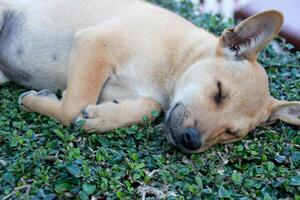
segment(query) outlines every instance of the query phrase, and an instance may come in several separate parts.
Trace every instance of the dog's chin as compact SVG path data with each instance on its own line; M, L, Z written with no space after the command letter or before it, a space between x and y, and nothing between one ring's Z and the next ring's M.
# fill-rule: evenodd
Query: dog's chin
M194 150L189 150L184 147L185 146L179 145L178 147L183 153L187 154L191 154L202 153L206 151L208 149L210 148L206 146L201 147L200 149Z

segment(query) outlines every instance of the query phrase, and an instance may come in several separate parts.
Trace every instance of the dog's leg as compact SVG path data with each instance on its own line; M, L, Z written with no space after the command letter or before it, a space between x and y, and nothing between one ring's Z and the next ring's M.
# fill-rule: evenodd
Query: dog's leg
M76 117L80 115L82 109L88 105L96 104L99 95L103 85L109 76L115 63L111 61L116 59L114 59L109 51L110 50L109 43L105 41L105 37L102 37L101 31L96 28L90 28L81 32L76 35L71 54L69 65L69 69L67 89L63 99L59 101L54 95L46 91L38 93L34 91L26 93L20 96L19 101L21 105L26 111L33 112L53 117L57 119L65 125L70 125Z
M90 105L85 108L82 113L82 117L77 117L76 124L80 125L82 121L83 127L87 132L95 132L102 133L116 128L128 126L134 124L139 124L143 123L146 117L151 121L153 121L161 110L161 106L155 101L150 98L146 97L140 97L133 100L126 100L118 102L106 102L101 104L95 105Z

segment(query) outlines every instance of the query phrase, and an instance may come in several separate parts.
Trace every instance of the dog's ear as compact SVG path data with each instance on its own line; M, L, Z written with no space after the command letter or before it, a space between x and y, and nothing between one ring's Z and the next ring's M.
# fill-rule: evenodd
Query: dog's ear
M300 102L291 102L285 101L273 100L273 103L270 108L270 116L268 121L270 122L274 122L279 119L290 124L300 126Z
M279 32L282 26L284 19L282 14L278 11L272 10L262 12L250 17L243 21L234 28L225 30L220 38L219 44L218 53L230 59L235 59L239 60L243 59L247 59L251 61L255 61L258 54L260 50L274 38Z

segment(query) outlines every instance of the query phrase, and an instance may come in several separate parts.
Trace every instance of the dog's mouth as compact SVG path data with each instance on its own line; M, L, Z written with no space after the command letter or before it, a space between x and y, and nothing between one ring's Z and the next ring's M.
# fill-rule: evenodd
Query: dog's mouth
M179 146L176 141L175 137L171 134L170 130L165 126L166 137L168 142L174 147L179 148Z
M197 151L188 150L182 145L182 141L184 129L183 125L184 121L189 115L188 111L185 106L181 103L177 103L171 109L168 113L165 123L165 127L166 137L168 141L173 147L178 148L185 153L193 153Z
M179 112L182 108L183 107L182 103L178 103L174 105L168 113L165 124L166 134L168 140L173 146L178 147L180 143L180 138L183 128L182 129L183 122L183 118L179 118L176 116L180 115L180 112Z

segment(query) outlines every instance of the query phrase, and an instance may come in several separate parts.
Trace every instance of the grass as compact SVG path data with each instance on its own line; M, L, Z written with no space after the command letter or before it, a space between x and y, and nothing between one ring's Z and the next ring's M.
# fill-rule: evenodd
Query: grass
M300 199L300 131L295 127L279 122L271 127L260 127L255 130L241 142L227 145L218 145L203 154L185 155L179 151L171 148L166 141L160 120L153 125L143 126L133 126L116 130L103 135L89 135L72 127L67 128L47 117L21 111L18 106L17 99L21 92L27 90L12 84L0 87L0 199L70 199L75 198L84 200L94 197L101 199L140 199L142 193L141 186L149 186L160 190L156 191L156 195L170 199L261 199L265 200L278 199ZM269 74L272 95L280 99L300 100L299 90L300 86L300 52L294 51L291 45L278 37L280 44L286 51L282 53L276 53L272 47L268 46L260 55L259 59ZM202 27L219 35L224 28L233 26L233 21L223 22L219 16L193 14L192 4L188 1L183 1L179 3L169 0L156 0L155 2L180 14ZM147 199L155 199L155 195L147 194Z

